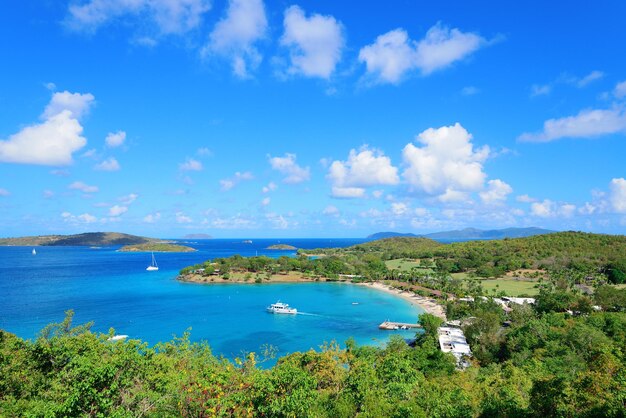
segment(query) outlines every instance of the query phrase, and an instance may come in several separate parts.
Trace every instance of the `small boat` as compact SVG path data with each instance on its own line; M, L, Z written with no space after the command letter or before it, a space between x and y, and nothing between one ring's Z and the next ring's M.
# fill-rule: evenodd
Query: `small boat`
M32 251L32 255L36 255L37 253L35 249L33 247Z
M243 243L246 244L251 244L254 242L251 240L244 240Z
M352 305L359 305L359 302L352 302Z
M159 270L158 266L156 262L156 260L153 253L152 254L152 260L151 265L146 268L147 271L155 271Z
M272 304L267 308L267 313L282 314L297 314L297 310L298 309L289 307L289 305L284 303L279 302Z
M107 339L107 341L111 341L115 342L116 341L120 341L124 340L128 338L128 335L115 335Z

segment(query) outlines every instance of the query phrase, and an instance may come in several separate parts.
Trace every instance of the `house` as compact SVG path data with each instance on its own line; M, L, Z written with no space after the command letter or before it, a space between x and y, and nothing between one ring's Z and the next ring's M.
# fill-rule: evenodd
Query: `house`
M461 329L455 327L446 326L438 328L438 338L441 351L445 353L452 353L457 360L457 368L464 369L469 366L468 358L472 356L470 347Z

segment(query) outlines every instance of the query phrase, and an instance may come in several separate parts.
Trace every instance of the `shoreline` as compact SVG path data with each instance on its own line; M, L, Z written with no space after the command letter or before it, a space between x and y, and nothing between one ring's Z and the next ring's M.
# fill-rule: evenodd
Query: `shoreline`
M374 282L372 283L355 283L355 284L371 288L397 296L424 310L425 313L429 313L442 319L447 320L444 307L434 299L421 296L415 294L407 291L402 291L380 282Z

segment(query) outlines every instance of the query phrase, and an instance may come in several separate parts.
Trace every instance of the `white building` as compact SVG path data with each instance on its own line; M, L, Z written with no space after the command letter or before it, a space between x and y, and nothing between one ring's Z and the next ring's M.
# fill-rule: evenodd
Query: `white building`
M461 329L452 327L440 327L438 330L439 345L442 352L453 354L457 360L457 366L460 368L465 368L469 366L469 362L466 359L472 355L470 347Z

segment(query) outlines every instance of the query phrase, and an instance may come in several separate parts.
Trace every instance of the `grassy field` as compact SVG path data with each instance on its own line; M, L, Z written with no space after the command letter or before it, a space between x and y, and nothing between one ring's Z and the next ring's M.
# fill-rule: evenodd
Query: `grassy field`
M515 280L511 279L496 279L494 280L481 280L481 283L486 292L491 292L494 288L498 291L503 291L508 296L516 297L524 294L531 295L535 295L538 293L538 289L534 287L537 282Z
M394 269L402 271L409 271L413 268L417 267L418 268L422 267L419 260L399 259L395 259L393 260L389 260L385 262L388 269ZM425 266L422 270L432 271L429 266Z

